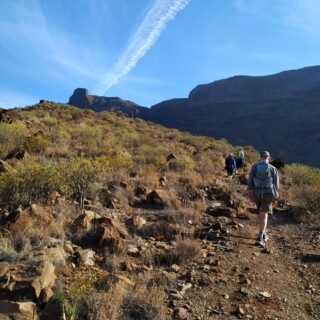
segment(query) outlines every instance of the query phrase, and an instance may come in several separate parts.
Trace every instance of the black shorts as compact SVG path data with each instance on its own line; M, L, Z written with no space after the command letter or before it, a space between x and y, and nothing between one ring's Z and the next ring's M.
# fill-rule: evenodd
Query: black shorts
M233 175L234 168L230 167L227 167L225 168L229 176Z
M242 168L243 164L243 159L239 158L236 160L236 164L237 168Z

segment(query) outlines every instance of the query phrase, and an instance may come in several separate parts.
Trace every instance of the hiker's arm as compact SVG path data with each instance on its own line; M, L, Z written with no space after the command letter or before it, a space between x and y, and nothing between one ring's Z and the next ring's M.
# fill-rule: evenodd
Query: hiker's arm
M248 196L250 200L253 200L253 184L254 186L253 179L255 171L255 165L251 168L250 172L247 185L248 187Z
M273 174L273 181L274 189L276 193L276 198L280 197L279 196L279 176L276 168L275 167Z

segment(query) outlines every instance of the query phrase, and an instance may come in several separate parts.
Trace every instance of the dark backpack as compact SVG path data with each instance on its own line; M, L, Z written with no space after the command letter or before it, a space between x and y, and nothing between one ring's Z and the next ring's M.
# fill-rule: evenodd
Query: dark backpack
M234 168L235 166L235 159L231 156L229 156L226 160L226 167L230 168Z

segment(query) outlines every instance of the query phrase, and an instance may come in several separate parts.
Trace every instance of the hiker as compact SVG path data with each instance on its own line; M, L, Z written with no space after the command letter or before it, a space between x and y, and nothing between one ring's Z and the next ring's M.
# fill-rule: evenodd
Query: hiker
M260 226L259 235L256 243L264 245L268 238L266 231L268 219L268 214L272 214L272 209L273 201L279 197L279 179L277 169L269 163L270 155L268 151L263 151L260 155L260 161L254 164L251 169L249 176L248 183L248 193L250 200L254 201L257 207L259 214L259 228Z
M244 159L244 152L242 148L238 153L236 161L236 166L237 170L238 170L243 167Z
M227 172L227 175L230 177L232 177L234 169L236 168L236 162L235 158L234 158L232 153L231 152L227 158L226 157L225 164L225 168Z

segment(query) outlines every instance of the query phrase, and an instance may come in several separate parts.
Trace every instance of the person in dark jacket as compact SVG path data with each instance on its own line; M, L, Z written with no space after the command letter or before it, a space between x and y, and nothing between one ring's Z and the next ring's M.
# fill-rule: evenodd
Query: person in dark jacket
M236 168L236 161L232 153L231 152L227 158L226 157L225 164L225 168L227 172L227 175L230 177L232 177L234 169Z
M279 197L279 178L278 173L276 168L269 163L270 155L268 151L262 151L260 157L261 155L260 161L254 164L251 169L249 176L248 183L248 188L249 198L254 201L257 207L259 214L259 222L260 228L257 243L264 245L268 238L266 231L268 219L268 214L272 214L272 209L273 201Z

